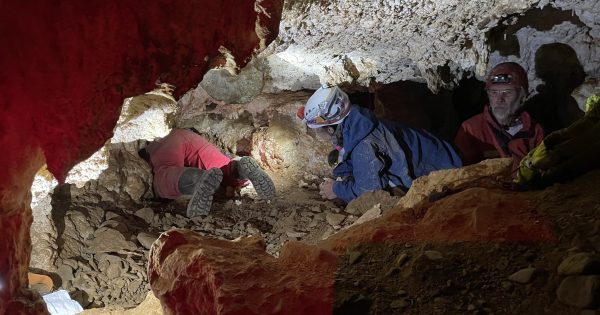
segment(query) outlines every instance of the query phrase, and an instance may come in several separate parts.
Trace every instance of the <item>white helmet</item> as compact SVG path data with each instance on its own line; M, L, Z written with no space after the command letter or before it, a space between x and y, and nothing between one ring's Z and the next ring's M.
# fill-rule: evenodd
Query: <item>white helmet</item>
M325 126L339 124L348 114L351 108L348 95L336 86L332 87L321 87L309 98L304 109L302 119L306 121L309 128L317 128Z

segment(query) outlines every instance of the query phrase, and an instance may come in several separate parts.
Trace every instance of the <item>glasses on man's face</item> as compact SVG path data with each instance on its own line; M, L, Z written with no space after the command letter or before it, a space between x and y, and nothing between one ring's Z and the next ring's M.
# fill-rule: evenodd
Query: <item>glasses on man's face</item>
M488 96L497 98L498 97L505 97L512 96L516 94L516 89L514 89L510 88L512 89L496 90L488 89L487 92Z

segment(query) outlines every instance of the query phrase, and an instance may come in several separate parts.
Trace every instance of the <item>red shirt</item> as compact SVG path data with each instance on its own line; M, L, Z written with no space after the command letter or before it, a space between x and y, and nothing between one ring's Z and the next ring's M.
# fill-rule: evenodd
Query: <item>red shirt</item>
M485 159L501 157L514 157L513 172L517 168L522 158L532 149L542 142L544 135L544 131L540 124L533 120L527 112L522 112L518 118L522 124L522 129L513 136L509 133L492 118L487 105L483 112L465 121L461 126L454 141L455 144L462 154L463 164L466 165L477 163Z

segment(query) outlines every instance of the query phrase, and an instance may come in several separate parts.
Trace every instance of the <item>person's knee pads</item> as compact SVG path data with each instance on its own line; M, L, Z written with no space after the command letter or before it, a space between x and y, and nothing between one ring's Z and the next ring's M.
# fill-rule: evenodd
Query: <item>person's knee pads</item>
M200 179L203 171L197 168L186 168L183 172L179 178L178 183L178 187L181 194L188 195L192 195L196 186Z

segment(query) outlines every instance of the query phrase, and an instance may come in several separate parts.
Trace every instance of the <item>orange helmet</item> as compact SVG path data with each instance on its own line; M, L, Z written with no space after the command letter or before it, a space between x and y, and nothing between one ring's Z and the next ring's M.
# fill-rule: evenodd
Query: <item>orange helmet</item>
M525 71L519 64L512 62L505 62L495 66L490 72L486 79L486 89L488 89L493 85L501 84L514 87L523 87L524 91L528 91L528 80L527 75Z

